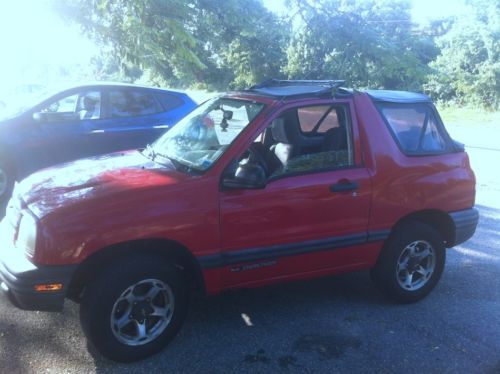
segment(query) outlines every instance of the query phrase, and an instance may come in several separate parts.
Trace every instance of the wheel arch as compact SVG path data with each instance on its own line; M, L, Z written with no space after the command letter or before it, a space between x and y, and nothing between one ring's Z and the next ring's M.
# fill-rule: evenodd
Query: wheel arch
M455 236L455 227L452 218L445 211L429 209L411 213L401 218L393 227L390 232L389 236L390 236L399 229L398 228L409 223L409 222L416 221L430 226L440 234L445 242L446 247L450 247L450 243L453 243Z
M10 149L10 148L7 144L1 143L0 143L0 162L2 162L6 164L10 169L14 176L14 179L17 180L17 165L15 157L12 156L13 154Z
M12 154L8 148L3 148L4 144L0 142L0 168L4 169L7 177L7 182L6 189L0 196L0 203L2 203L10 198L16 181L18 180L18 169L15 157L12 156Z
M201 268L199 263L191 252L184 246L176 241L164 239L141 239L110 245L95 252L86 258L77 268L69 286L67 296L71 299L78 301L86 283L92 279L100 272L119 258L137 255L148 255L160 257L166 260L173 261L176 266L184 270L189 279L202 294L206 294L205 282Z

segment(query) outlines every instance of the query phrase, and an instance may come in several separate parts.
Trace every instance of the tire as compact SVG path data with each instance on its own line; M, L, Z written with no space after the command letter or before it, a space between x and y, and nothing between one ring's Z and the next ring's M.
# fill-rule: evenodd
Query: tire
M420 300L429 294L436 285L442 274L445 263L445 246L441 235L431 227L423 223L411 221L401 226L392 234L384 245L376 265L371 271L371 277L378 288L392 299L401 303L412 303Z
M15 181L13 169L9 163L0 159L0 203L10 198Z
M160 351L173 339L180 329L187 313L188 301L188 287L182 272L172 264L158 257L134 256L116 262L104 269L96 279L86 286L80 306L80 319L83 330L89 342L102 356L117 362L131 362L143 359Z

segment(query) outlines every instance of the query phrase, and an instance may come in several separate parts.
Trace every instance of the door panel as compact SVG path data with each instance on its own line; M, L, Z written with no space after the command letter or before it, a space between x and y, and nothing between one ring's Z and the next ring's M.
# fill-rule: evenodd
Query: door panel
M152 93L147 90L125 87L111 88L104 91L104 119L100 121L88 133L88 141L92 146L92 150L96 155L118 151L142 148L154 141L166 131L173 122L163 110Z
M122 118L112 118L101 120L93 126L87 134L87 140L94 154L102 154L125 150L144 148L147 144L151 143L169 129L165 124L161 115L157 115Z
M86 137L89 128L99 121L102 107L100 90L96 88L89 88L84 90L71 89L58 94L42 103L26 114L26 122L22 125L23 139L23 151L20 157L19 177L21 178L39 169L61 163L70 161L89 156L89 149Z
M79 159L90 155L86 138L87 130L97 120L73 120L62 122L49 122L47 123L32 121L23 125L23 152L19 154L20 176L21 178L39 169L58 164Z
M300 268L302 272L315 271L328 268L339 268L347 266L354 260L347 252L337 252L342 255L333 257L329 249L351 247L355 250L356 246L366 243L371 188L368 172L363 167L325 172L321 172L298 176L291 176L271 181L263 190L244 190L224 191L220 192L220 216L222 236L222 256L226 264L223 274L223 280L227 286L260 278L272 278L289 275L297 272L297 267L289 256L300 256L301 260ZM331 187L340 184L348 183L357 184L357 188L336 191Z

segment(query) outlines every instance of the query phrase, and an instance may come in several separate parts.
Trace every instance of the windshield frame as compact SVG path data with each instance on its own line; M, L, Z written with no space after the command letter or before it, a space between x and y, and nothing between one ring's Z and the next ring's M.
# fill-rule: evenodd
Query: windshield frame
M175 165L176 170L185 172L189 174L200 175L205 174L214 168L234 146L238 143L240 138L250 130L257 119L261 117L268 109L270 103L266 100L258 100L254 97L247 97L228 95L227 94L214 97L202 103L184 118L170 130L152 143L151 148L154 152L146 152L147 148L143 151L144 155L155 162L163 165L166 164L157 159L164 159ZM181 121L187 121L199 114L196 112L204 105L207 109L211 103L224 99L232 101L238 101L251 104L257 104L261 106L260 110L249 121L244 127L232 140L229 144L221 145L221 148L226 147L216 159L209 165L205 168L198 168L188 160L171 157L173 155L166 155L155 147L161 142L161 140L174 130L176 126L181 125ZM214 126L220 126L218 124Z

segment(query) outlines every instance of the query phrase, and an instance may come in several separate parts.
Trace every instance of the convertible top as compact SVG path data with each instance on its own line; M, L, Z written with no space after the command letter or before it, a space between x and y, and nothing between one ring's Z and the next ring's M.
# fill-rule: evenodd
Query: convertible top
M424 94L405 91L381 90L366 90L365 92L375 101L383 102L402 103L414 103L431 102L431 98Z
M242 92L247 93L251 93L276 98L293 98L313 96L319 97L323 96L332 97L340 95L343 96L352 94L360 91L350 90L342 87L345 82L344 80L283 80L271 79L253 86ZM419 93L405 91L385 90L367 90L363 92L369 95L373 101L399 103L414 103L431 102L431 99L426 95Z
M283 80L271 79L253 86L244 92L248 92L266 96L284 98L295 98L303 96L333 96L339 91L345 94L350 92L340 86L346 82L343 80Z

